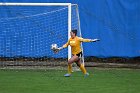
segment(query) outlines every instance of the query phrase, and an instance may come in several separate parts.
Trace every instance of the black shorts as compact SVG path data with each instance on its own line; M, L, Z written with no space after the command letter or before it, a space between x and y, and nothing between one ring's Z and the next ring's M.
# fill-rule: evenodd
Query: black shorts
M82 57L82 52L79 53L75 55L79 56L77 57Z

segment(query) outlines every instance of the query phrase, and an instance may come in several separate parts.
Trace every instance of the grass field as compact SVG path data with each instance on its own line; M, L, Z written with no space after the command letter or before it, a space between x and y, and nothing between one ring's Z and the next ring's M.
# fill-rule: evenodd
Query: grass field
M66 71L54 70L49 70L45 71L41 70L0 70L0 93L140 93L140 70L128 69L105 69L93 68L89 68L88 70L90 74L91 75L87 78L84 78L83 74L80 72L74 72L72 76L72 77L67 78L62 76L66 73Z

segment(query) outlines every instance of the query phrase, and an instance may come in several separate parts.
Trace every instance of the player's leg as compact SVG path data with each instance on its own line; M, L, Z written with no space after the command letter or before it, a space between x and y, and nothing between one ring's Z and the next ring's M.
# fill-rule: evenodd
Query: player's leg
M79 68L81 64L80 59L79 57L78 61L74 62L76 63Z
M81 64L81 61L79 56L82 56L82 54L78 55L77 55L79 59L78 60L77 62L76 60L77 67L78 65L80 69L84 74L86 78L89 74L89 72L88 74L83 64Z
M81 64L80 59L80 57L78 61L76 61L77 66L79 66L79 67L84 74L88 73L87 72L83 64Z
M67 77L71 76L72 70L72 63L77 61L79 58L76 56L72 56L68 61L68 73L63 76Z

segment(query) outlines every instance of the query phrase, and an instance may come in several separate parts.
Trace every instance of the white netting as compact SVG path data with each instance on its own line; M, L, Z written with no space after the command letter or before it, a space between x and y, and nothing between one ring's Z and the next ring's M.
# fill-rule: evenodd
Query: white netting
M44 66L52 64L51 65L51 66L56 65L61 65L66 64L66 63L68 56L68 49L65 49L59 52L58 54L54 54L51 50L51 44L56 44L59 46L61 46L67 42L68 38L68 6L63 7L61 6L0 6L0 13L1 11L0 20L0 54L1 66L5 66L9 65L16 66ZM76 6L72 6L72 29L79 29L76 8Z

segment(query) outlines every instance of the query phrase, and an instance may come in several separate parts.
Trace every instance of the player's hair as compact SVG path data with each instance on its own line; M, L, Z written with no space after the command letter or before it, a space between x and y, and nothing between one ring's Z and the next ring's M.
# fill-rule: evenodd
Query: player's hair
M75 35L76 37L77 33L77 29L75 29L70 32L73 32Z

